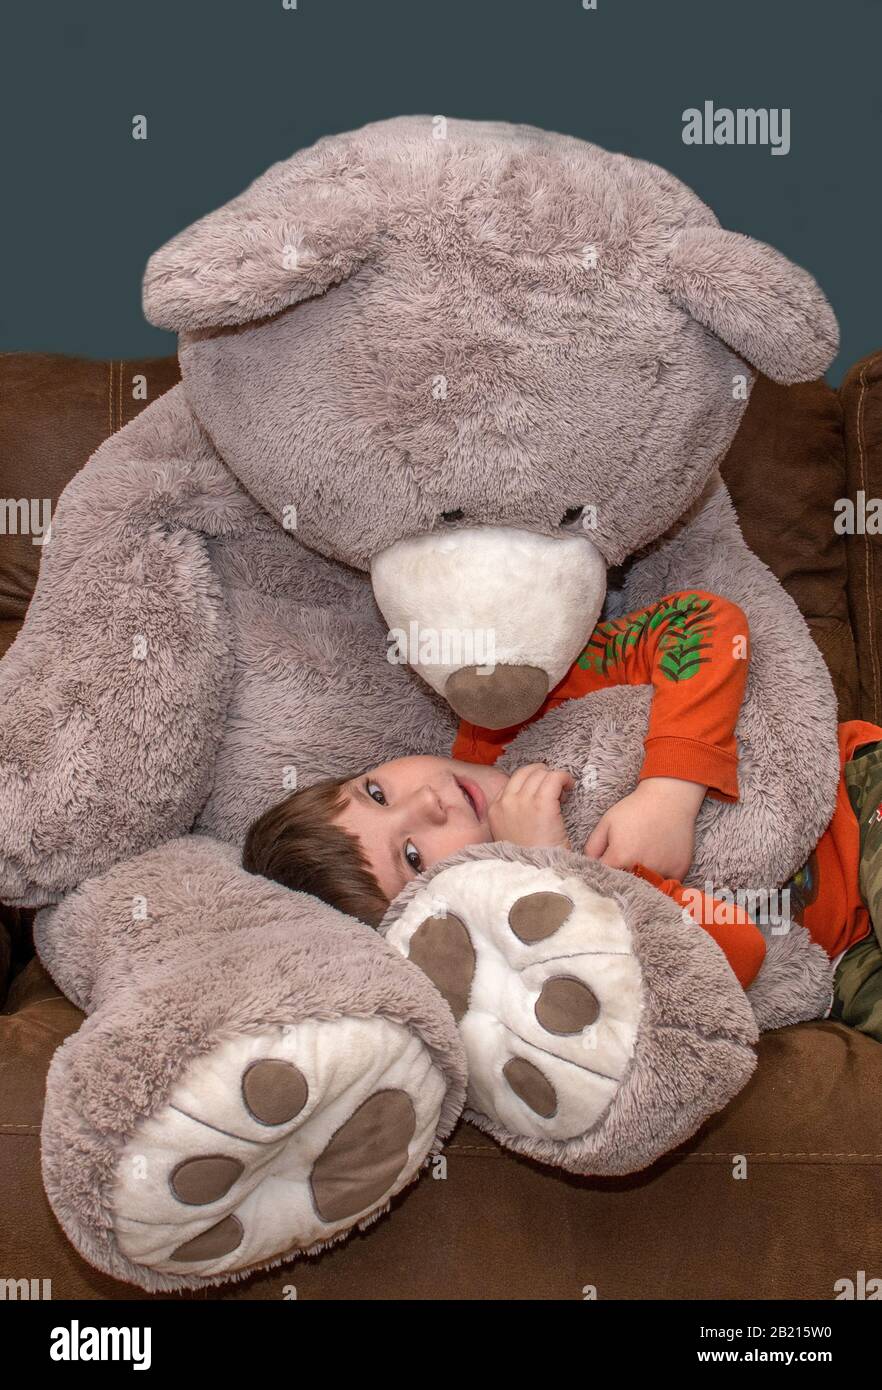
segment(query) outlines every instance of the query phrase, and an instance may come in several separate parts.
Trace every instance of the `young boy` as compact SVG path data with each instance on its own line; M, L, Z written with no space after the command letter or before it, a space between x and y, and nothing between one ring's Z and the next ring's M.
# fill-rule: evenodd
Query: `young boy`
M682 889L693 855L695 819L705 796L737 800L737 754L734 731L746 679L749 652L746 617L738 607L714 595L694 591L669 596L639 613L598 625L582 654L533 718L537 719L564 701L613 684L652 684L655 691L638 788L605 814L584 846L585 854L640 875L683 904L720 945L744 988L753 981L765 956L765 940L745 912ZM509 776L493 765L521 726L490 732L462 723L450 759L420 756L396 759L351 778L325 780L288 797L251 825L242 858L246 869L310 893L375 927L407 881L467 845L505 839L521 846L570 847L559 804L573 784L568 773L532 763ZM857 722L840 727L841 780L834 819L794 885L804 898L803 923L837 962L832 1015L882 1041L882 955L865 903L876 886L872 855L882 838L882 728ZM882 890L882 855L877 886Z

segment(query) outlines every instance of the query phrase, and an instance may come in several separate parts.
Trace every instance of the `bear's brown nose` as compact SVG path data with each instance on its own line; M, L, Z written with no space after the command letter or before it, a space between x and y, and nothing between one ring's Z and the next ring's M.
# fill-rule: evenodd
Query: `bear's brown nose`
M463 667L451 674L447 680L444 691L445 696L452 708L462 718L482 728L502 729L526 720L538 710L548 693L548 680L545 671L534 666L501 664L485 674L481 674L477 666Z

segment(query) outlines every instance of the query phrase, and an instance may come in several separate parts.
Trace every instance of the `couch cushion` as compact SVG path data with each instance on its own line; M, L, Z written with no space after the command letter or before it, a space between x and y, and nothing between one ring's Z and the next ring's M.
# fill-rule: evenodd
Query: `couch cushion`
M833 1298L835 1280L854 1276L882 1247L882 1107L879 1103L882 1045L833 1022L784 1029L761 1037L759 1067L743 1092L688 1143L644 1172L618 1179L579 1179L516 1157L467 1124L461 1124L445 1149L446 1179L425 1172L417 1185L398 1196L389 1215L334 1250L251 1276L209 1295L231 1300L279 1300L291 1284L306 1299L581 1299L589 1286L603 1299ZM40 1180L39 1127L46 1073L54 1050L83 1018L59 993L35 960L12 985L7 1014L0 1014L0 1168L6 1193L14 1192L16 1219L4 1232L3 1276L51 1278L53 1298L152 1298L95 1271L73 1249L53 1218Z
M857 663L848 598L848 563L844 538L833 531L833 504L846 488L846 464L841 403L836 392L822 380L785 387L760 376L754 386L749 405L721 471L730 491L747 544L770 567L802 612L833 676L840 720L860 717L860 699Z
M840 387L845 426L847 481L841 497L847 496L855 505L855 517L858 521L863 511L865 522L845 538L850 577L851 618L856 640L860 675L861 717L882 724L882 678L880 654L880 625L882 619L882 539L878 532L878 521L874 521L872 529L866 529L866 509L873 501L882 507L882 355L880 351L857 363L849 372ZM863 493L863 508L859 501Z
M7 985L12 975L22 968L34 954L32 925L34 913L30 910L17 908L0 903L0 1009L5 1004Z

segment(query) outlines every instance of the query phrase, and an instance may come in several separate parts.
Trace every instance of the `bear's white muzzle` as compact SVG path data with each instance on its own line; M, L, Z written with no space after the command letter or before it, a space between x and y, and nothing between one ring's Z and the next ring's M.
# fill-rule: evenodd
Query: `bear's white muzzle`
M606 562L588 537L572 534L550 537L517 529L486 526L430 534L397 542L375 556L370 567L375 599L389 627L389 659L409 663L465 720L485 728L505 728L531 717L562 678L584 646L599 617L606 593Z

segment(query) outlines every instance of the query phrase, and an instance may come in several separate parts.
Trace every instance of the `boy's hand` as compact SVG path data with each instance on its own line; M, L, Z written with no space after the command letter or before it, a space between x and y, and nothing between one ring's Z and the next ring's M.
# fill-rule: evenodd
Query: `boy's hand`
M637 862L665 877L683 880L693 860L695 821L707 790L705 786L675 778L658 777L643 779L634 791L615 805L601 818L585 845L584 854L614 867L630 870Z
M537 762L518 769L509 779L501 794L488 806L488 819L493 839L510 841L522 847L556 847L571 848L560 811L561 796L573 787L574 779L565 770L553 770Z

